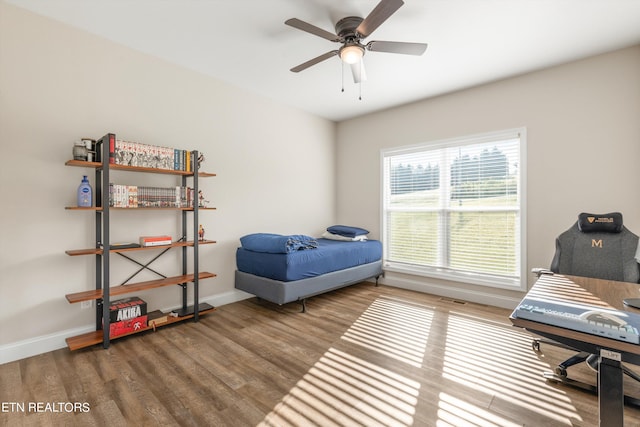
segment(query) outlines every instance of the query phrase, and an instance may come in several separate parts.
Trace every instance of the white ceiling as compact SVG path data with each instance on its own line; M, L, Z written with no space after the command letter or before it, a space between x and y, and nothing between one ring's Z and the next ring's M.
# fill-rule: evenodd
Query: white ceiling
M116 42L326 118L338 121L394 106L640 43L640 0L409 0L365 41L378 40L424 42L429 45L425 54L419 57L368 51L364 58L368 80L361 85L362 100L358 100L360 89L353 81L348 66L344 70L344 93L342 93L342 67L339 59L334 57L297 74L290 72L290 68L326 52L338 48L338 44L284 25L286 19L295 17L332 32L337 19L352 15L364 17L377 5L377 0L22 0L5 0L10 3L96 34Z

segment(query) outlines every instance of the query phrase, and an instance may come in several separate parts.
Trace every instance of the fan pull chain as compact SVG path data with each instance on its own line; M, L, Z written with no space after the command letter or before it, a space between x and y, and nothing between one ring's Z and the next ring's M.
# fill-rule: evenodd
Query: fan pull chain
M341 61L341 72L342 70L341 77L341 91L343 94L345 90L344 83L345 78L344 75L345 75L344 68L344 62ZM362 98L362 80L361 80L356 84L358 84L359 94L358 98L361 102ZM362 61L360 61L360 74L362 77Z
M363 60L361 57L359 65L360 69L360 80L358 84L359 86L359 99L361 102L362 98L362 83L363 77L362 68Z

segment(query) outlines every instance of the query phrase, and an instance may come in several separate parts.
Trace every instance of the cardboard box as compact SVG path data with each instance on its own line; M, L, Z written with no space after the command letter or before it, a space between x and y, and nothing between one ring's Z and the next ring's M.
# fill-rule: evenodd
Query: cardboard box
M118 300L112 301L109 307L110 315L110 322L113 323L119 322L147 315L147 303L138 297L134 296Z
M115 337L126 334L139 331L147 327L147 315L134 318L117 322L110 323L110 337Z

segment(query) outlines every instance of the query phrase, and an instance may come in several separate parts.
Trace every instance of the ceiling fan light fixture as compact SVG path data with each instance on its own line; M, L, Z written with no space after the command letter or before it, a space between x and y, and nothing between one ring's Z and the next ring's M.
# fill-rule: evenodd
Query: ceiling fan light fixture
M296 18L286 19L285 24L312 35L320 37L334 43L339 43L340 47L325 53L290 69L291 72L299 72L335 56L339 56L342 63L350 66L354 78L354 82L359 83L365 80L363 58L365 51L381 52L419 56L423 54L428 46L424 43L417 43L382 41L370 41L364 45L363 40L367 38L381 25L389 18L404 4L404 0L378 0L379 2L371 12L364 18L357 16L347 16L335 22L335 33L328 31L309 23Z
M339 56L344 63L350 64L354 64L360 61L364 55L364 48L356 44L352 44L350 45L346 45L341 48L339 52Z

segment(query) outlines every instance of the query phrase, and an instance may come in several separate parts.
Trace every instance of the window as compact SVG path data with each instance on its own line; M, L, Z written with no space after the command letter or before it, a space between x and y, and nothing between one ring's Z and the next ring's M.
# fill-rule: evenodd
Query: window
M382 151L383 187L382 230L385 265L387 270L418 274L458 281L505 288L525 289L525 230L524 211L523 158L525 151L525 130L524 128Z

